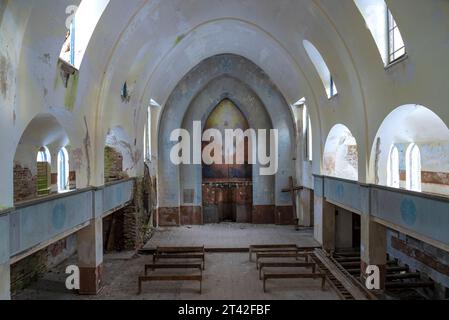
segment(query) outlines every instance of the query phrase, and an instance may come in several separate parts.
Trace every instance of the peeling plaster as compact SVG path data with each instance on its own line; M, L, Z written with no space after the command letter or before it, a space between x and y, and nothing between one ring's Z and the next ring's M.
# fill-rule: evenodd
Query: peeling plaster
M76 170L80 170L83 162L83 152L81 148L78 148L72 151L73 165L73 169Z
M3 56L0 56L0 91L4 98L6 98L8 90L8 80L9 80L8 76L10 68L10 64L7 58Z
M91 177L91 172L90 157L89 148L91 147L91 143L88 125L86 116L84 116L84 120L86 131L86 135L84 141L84 145L86 157L87 169L87 185L90 185Z
M184 34L177 36L175 40L174 46L176 46L187 36Z
M39 58L43 63L49 66L51 66L51 55L48 53L46 53L39 57Z
M65 108L71 112L75 111L74 110L74 108L78 91L79 77L78 73L76 73L69 77L68 86L65 95L64 102Z

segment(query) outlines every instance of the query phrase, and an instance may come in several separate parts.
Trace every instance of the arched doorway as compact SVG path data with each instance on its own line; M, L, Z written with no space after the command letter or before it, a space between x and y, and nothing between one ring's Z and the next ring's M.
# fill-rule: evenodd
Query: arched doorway
M203 153L210 156L210 161L203 158L202 172L203 188L202 186L203 198L204 223L237 222L251 222L251 215L253 200L253 179L252 166L250 162L250 143L248 139L233 138L225 143L229 133L238 131L243 132L249 129L249 124L246 118L237 106L228 98L219 103L211 113L204 126L204 134L215 132L215 136L208 142L203 142L202 149ZM218 136L222 137L221 141L214 141ZM215 153L221 150L221 154Z

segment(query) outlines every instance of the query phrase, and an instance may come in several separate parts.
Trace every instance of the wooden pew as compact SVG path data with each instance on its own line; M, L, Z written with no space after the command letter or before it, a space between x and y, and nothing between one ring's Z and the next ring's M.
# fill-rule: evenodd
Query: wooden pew
M259 268L259 276L260 280L263 280L263 275L262 277L263 269L268 268L310 268L312 269L312 273L316 273L316 267L317 267L315 263L306 263L288 262L280 263L276 262L272 263L261 262Z
M138 290L138 294L140 295L142 291L142 283L145 282L166 281L196 281L200 282L200 294L202 294L202 275L160 275L156 276L154 275L152 276L143 276L139 277Z
M165 259L174 260L189 260L193 259L198 260L202 260L203 266L203 270L205 270L205 250L204 246L202 247L158 247L155 252L153 256L153 263L155 264L157 261Z
M297 260L300 258L305 258L305 262L308 263L309 261L309 254L307 253L301 253L295 252L293 253L257 253L256 256L256 266L258 271L259 269L259 265L260 259L282 258L294 258Z
M263 277L263 282L264 292L266 292L266 281L270 279L321 279L322 281L322 290L325 290L326 275L323 273L293 273L285 274L287 273L282 274L272 273L265 273Z
M146 264L145 267L145 276L139 277L138 282L138 294L140 295L142 291L142 282L168 281L200 281L200 294L202 294L203 264ZM166 270L170 269L172 270L176 269L180 270L197 269L200 271L200 275L154 275L148 276L148 270Z
M254 245L250 246L249 251L249 260L252 261L253 252L254 253L263 252L267 253L268 252L279 252L279 250L291 250L295 251L298 249L297 245L293 244L283 244L279 245Z
M146 265L145 266L145 276L149 275L148 274L148 270L155 271L155 270L180 269L198 269L202 275L203 268L202 264L148 264Z

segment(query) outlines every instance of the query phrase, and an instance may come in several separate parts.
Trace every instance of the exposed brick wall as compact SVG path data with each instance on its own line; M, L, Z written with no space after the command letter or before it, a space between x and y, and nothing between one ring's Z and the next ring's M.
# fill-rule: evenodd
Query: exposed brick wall
M446 288L449 288L449 253L426 243L403 234L390 230L388 233L388 252L391 257L398 259L401 263L409 266L412 271L419 271L425 279L427 278L437 282L435 293L437 296L431 298L444 298Z
M104 226L103 230L104 234L104 243L106 251L135 250L141 248L146 242L151 223L152 205L148 206L145 203L152 203L148 198L152 197L147 191L151 182L149 182L145 179L136 179L136 184L134 192L134 199L132 204L114 213L104 221ZM144 201L145 197L148 200Z
M115 181L127 178L126 174L123 170L123 157L121 153L110 147L105 147L104 156L104 178L106 183L108 182Z
M14 201L17 202L32 198L37 195L37 177L32 175L31 169L25 168L17 164L14 168Z
M19 261L11 266L11 286L13 294L25 288L37 280L50 269L64 261L75 253L76 249L76 236L72 234L72 236L57 242L44 249L33 254L26 258Z

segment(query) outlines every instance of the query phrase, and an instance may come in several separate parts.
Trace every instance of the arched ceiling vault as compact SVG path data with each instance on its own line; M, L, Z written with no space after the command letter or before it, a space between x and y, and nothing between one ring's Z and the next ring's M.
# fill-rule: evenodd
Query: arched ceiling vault
M89 141L92 154L103 142L108 129L121 124L132 140L140 141L143 133L144 111L152 97L163 106L173 89L186 73L201 61L216 54L231 53L241 55L261 67L269 76L290 104L305 96L311 113L315 140L314 159L321 159L327 132L337 123L345 123L360 143L360 168L366 169L371 145L384 118L397 106L409 103L416 103L428 106L449 124L447 77L449 66L443 63L449 53L449 3L444 0L385 0L395 16L407 45L409 58L397 66L385 69L370 33L352 0L225 0L111 0L99 21L90 41L81 66L75 98L68 111L74 115L81 136L70 137L71 141ZM81 0L31 0L6 2L0 22L1 40L9 45L0 47L0 58L4 57L8 63L4 75L10 85L0 97L1 104L6 106L2 112L2 126L15 133L12 141L2 141L0 147L10 149L20 138L27 123L37 114L64 107L66 90L56 84L58 76L56 69L57 60L65 34L66 7ZM314 44L321 53L337 83L339 94L335 99L328 100L321 81L302 45L304 38ZM121 101L120 90L126 80L131 90L131 99L128 104ZM92 171L96 170L96 163L102 163L102 154L90 159ZM314 172L319 173L321 164L314 161ZM1 162L10 163L10 159L0 158ZM362 171L360 177L369 176Z
M205 58L222 53L233 53L241 55L261 65L280 89L290 104L304 96L308 97L308 103L314 111L313 119L322 137L321 118L318 107L324 94L313 68L302 47L302 39L307 36L318 42L317 33L324 38L321 42L323 48L331 52L334 46L341 47L339 35L334 29L323 9L311 0L297 1L284 0L279 2L265 1L262 5L259 1L257 8L250 2L229 1L225 7L215 1L203 2L199 8L195 7L195 14L187 17L191 4L186 2L174 1L168 5L172 10L166 9L167 2L152 1L141 4L137 12L131 16L132 21L126 24L127 29L121 32L110 58L103 80L97 118L104 122L104 109L115 105L118 110L121 102L109 92L118 92L125 80L132 84L136 103L144 110L149 100L153 98L163 105L171 91L188 71ZM112 15L114 8L118 4L113 3L106 11L105 21L108 14ZM333 74L341 74L342 79L354 77L346 75L344 70ZM350 62L350 58L344 57L336 59ZM124 115L117 113L116 118L122 120ZM365 122L362 102L361 115ZM361 93L353 92L351 96L359 96ZM103 134L108 128L102 128ZM132 38L132 34L140 35ZM134 115L134 119L142 117Z

